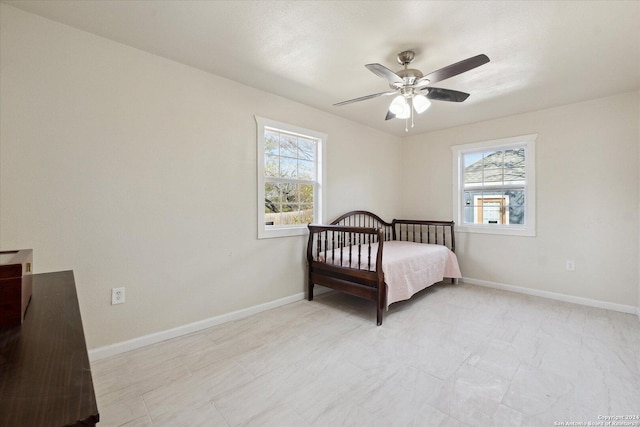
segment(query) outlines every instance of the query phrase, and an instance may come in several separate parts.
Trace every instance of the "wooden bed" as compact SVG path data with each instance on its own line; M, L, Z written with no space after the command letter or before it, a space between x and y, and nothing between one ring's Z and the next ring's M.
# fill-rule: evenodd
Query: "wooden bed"
M315 283L330 288L376 302L377 326L382 324L384 310L392 303L402 299L408 299L414 293L442 280L445 276L440 276L433 281L432 275L418 278L417 291L415 285L403 295L400 291L401 299L388 300L389 287L383 270L383 262L388 258L384 268L390 274L391 262L395 263L398 256L391 252L399 250L412 254L421 260L431 255L421 253L425 250L437 250L439 257L449 257L450 264L444 271L448 272L452 282L457 278L461 277L455 255L454 221L406 220L394 219L390 224L371 212L358 210L346 213L335 220L329 225L318 225L308 224L309 236L307 248L308 274L308 300L313 301ZM387 241L387 257L383 259L383 249ZM394 285L403 280L394 277ZM402 249L390 249L401 245ZM431 245L444 246L448 249Z

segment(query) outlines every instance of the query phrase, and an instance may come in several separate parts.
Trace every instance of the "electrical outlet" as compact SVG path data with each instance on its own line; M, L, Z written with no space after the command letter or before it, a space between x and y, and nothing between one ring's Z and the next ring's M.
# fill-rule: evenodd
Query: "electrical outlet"
M112 288L112 305L125 303L125 287L120 287L118 288Z
M567 260L566 263L566 270L574 272L576 268L575 264L575 261L571 260Z

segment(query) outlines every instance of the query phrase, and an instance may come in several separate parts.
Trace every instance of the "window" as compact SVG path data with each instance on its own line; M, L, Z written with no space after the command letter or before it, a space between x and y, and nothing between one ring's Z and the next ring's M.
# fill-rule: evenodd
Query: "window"
M456 221L458 231L528 236L535 236L535 140L538 135L523 136L463 145L453 147L454 192L453 196Z
M301 235L307 232L307 223L322 223L322 204L323 150L328 135L314 131L259 117L256 117L258 132L258 238L265 238Z

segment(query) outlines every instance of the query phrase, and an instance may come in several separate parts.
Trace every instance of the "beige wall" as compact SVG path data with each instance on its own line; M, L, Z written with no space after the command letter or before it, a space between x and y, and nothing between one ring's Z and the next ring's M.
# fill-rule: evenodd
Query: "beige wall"
M639 260L640 144L638 92L460 127L402 140L285 99L4 6L0 4L0 248L34 247L36 272L74 269L88 343L94 348L164 330L303 292L305 238L256 239L256 128L254 114L327 133L327 216L331 218L354 208L369 209L385 217L451 218L451 145L537 132L538 201L538 234L536 238L459 234L458 251L464 275L473 278L629 305L640 304L639 267L630 260ZM127 304L110 306L110 288L126 286ZM565 260L575 259L577 272L566 272Z
M1 11L0 198L0 248L34 248L35 272L74 269L88 345L94 348L164 330L300 293L304 288L304 251L306 244L304 237L256 240L256 126L254 114L327 133L327 213L330 218L354 208L370 209L390 219L400 203L400 152L397 138L293 102L0 4ZM110 306L110 288L126 286L126 304Z
M463 275L469 278L633 306L638 302L638 261L639 146L638 127L639 101L638 92L616 96L478 123L409 138L403 141L403 217L421 217L452 218L452 175L451 146L461 144L527 134L537 133L536 152L537 196L537 237L522 237L458 233L457 246ZM565 260L576 260L576 272L570 272L565 269Z

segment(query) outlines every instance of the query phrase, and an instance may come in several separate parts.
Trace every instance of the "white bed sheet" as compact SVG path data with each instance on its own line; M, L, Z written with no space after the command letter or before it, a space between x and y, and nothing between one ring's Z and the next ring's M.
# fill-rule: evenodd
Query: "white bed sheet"
M382 267L387 285L387 308L392 303L408 299L416 293L425 288L441 281L445 278L462 278L456 255L447 246L401 241L385 241L383 248ZM361 261L362 265L358 268L357 253L357 247L353 247L352 261L350 266L348 259L348 248L343 248L342 258L339 250L334 251L335 263L331 254L327 252L327 263L340 265L346 267L367 269L368 260L367 247L363 244ZM377 252L378 244L374 242L371 246L371 270L375 270L375 259ZM324 253L321 253L320 259L324 260Z

